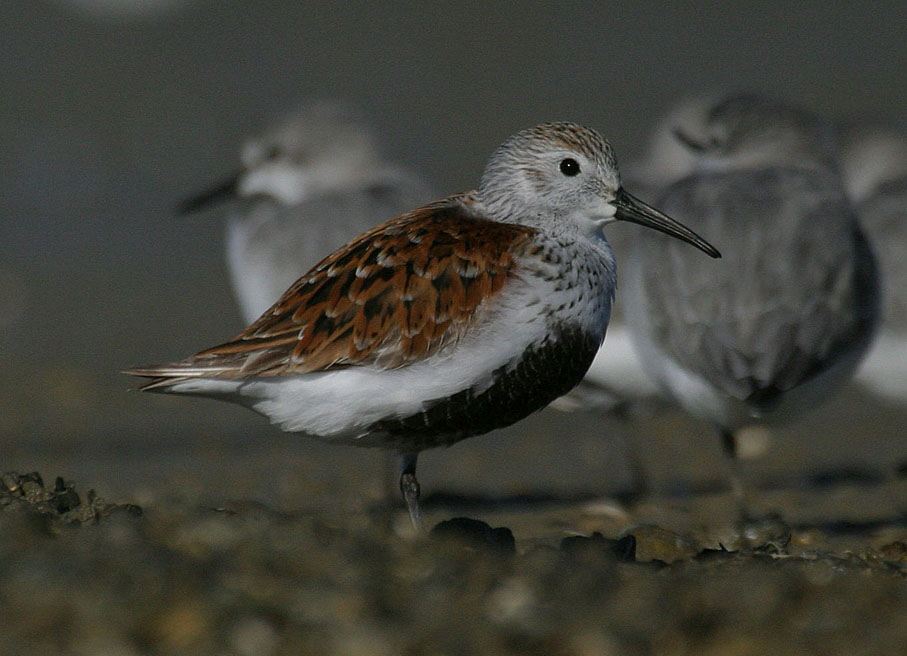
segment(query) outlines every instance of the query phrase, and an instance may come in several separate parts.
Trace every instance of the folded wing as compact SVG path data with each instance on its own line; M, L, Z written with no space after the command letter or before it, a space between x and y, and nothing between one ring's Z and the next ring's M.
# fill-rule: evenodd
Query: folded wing
M474 324L478 310L500 291L508 277L514 274L514 258L532 243L536 230L520 225L498 223L478 218L472 208L474 201L469 194L453 196L400 216L369 231L329 256L289 288L280 299L255 322L229 342L201 352L181 362L132 369L126 373L153 378L143 389L167 386L177 381L196 377L230 379L292 375L352 366L367 366L383 369L401 367L432 355L448 343L455 342Z

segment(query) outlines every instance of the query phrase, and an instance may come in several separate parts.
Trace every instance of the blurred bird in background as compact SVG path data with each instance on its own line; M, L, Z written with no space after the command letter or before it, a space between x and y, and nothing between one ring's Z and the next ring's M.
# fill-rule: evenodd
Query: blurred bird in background
M434 196L428 184L415 173L382 158L375 133L357 110L335 101L321 100L304 106L242 145L240 171L225 181L181 204L181 212L194 212L222 203L226 204L226 258L236 299L247 324L255 320L296 280L326 255L366 230L405 211L433 200Z
M838 132L839 155L844 182L861 224L871 243L879 262L882 296L882 321L879 332L868 354L857 371L855 380L873 393L890 402L907 404L907 126L877 121L853 121L842 126Z
M652 185L666 185L658 206L714 240L725 255L725 267L707 267L657 236L645 235L635 241L622 269L624 307L633 341L645 371L673 401L715 427L736 470L739 432L750 426L790 419L828 398L850 378L869 345L880 312L875 260L844 189L835 157L830 130L823 121L804 110L755 95L742 94L685 103L657 130L649 160L653 163ZM743 519L749 517L741 478L734 472L732 483Z

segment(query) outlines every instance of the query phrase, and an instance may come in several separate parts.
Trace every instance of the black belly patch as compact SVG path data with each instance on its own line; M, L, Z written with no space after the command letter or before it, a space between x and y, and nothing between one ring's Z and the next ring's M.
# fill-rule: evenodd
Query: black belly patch
M411 452L454 443L462 439L508 426L524 418L569 391L581 381L600 347L600 339L576 328L564 328L552 334L548 340L526 350L513 368L501 367L492 374L493 384L479 394L469 388L450 396L425 402L423 411L404 418L383 420L373 423L360 441L361 446L382 446Z

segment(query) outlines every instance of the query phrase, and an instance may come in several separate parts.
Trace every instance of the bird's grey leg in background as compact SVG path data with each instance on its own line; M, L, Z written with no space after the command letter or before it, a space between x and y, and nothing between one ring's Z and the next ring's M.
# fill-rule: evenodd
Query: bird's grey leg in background
M729 471L729 483L737 508L739 520L743 523L749 522L752 518L749 507L746 490L743 479L740 462L737 452L737 442L735 432L720 426L716 426L721 439L722 449L725 455Z
M400 481L400 489L407 506L408 511L414 528L418 531L424 530L421 511L419 505L420 487L416 477L416 466L418 457L418 453L400 454L400 468L401 472Z
M653 491L652 485L644 464L644 459L637 440L631 435L624 434L623 439L623 444L626 462L630 471L630 494L629 498L634 500L645 499L651 499Z
M717 426L729 467L729 482L737 508L737 524L741 546L750 548L754 546L771 544L780 549L784 548L791 540L791 528L775 513L757 516L751 512L747 492L749 487L745 484L738 451L738 435L733 431Z

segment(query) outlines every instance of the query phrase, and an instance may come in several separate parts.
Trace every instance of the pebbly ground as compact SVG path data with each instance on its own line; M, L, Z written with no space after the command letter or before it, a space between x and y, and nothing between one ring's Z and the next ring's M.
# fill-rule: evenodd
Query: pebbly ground
M589 425L616 431L622 424L589 416L542 413L517 433L497 434L426 456L421 471L429 535L414 534L399 504L385 501L385 488L393 486L380 453L317 445L261 427L260 442L199 434L187 425L179 441L147 444L107 437L104 447L49 438L7 445L10 466L0 488L0 654L227 654L264 656L282 654L662 654L669 655L900 654L907 649L907 456L898 420L868 431L868 416L879 418L883 410L869 407L856 423L863 432L832 429L845 424L834 412L779 437L762 460L747 464L758 519L741 528L722 482L717 446L693 438L700 429L675 416L644 421L641 451L655 488L646 498L628 496L626 467ZM795 441L802 430L822 435L824 441ZM41 473L31 473L22 463L37 463Z

